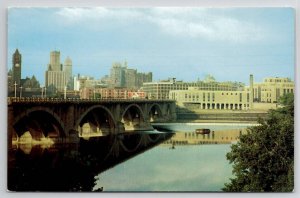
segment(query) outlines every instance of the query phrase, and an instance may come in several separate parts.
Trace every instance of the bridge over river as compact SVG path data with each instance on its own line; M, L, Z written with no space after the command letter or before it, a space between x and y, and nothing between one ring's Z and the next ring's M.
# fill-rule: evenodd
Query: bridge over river
M33 98L8 98L8 145L10 149L14 143L25 141L27 136L30 136L30 139L36 141L49 140L55 143L67 143L78 142L80 137L100 136L135 131L148 130L152 130L151 122L166 122L176 120L176 108L175 101L171 100L126 99L108 100L99 99L95 100L69 99Z

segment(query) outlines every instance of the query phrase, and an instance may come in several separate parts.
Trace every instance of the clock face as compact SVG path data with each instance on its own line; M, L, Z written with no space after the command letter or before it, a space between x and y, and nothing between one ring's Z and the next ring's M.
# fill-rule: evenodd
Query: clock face
M17 64L15 64L15 67L19 67L20 66L17 62Z

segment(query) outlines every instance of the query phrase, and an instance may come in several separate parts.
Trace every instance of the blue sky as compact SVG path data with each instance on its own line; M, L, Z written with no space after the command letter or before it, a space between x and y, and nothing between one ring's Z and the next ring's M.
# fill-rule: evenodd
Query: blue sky
M273 76L294 78L295 53L294 18L294 10L290 8L163 8L111 8L96 7L92 8L10 8L8 14L8 69L12 66L12 55L17 47L22 55L22 78L35 75L42 85L49 60L50 51L58 49L61 53L61 63L68 56L73 60L73 74L89 75L98 79L108 73L113 62L122 62L127 61L129 68L135 68L142 72L152 71L154 80L160 80L175 76L178 80L193 81L204 78L207 74L211 74L219 81L238 81L248 83L250 73L254 74L255 81L260 81L265 77Z

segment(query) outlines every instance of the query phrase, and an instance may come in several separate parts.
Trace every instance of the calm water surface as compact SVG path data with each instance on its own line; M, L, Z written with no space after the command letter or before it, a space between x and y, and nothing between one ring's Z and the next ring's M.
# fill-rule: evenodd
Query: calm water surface
M179 146L174 149L170 149L166 146L159 146L121 164L97 176L97 187L103 187L104 191L220 191L224 184L232 175L232 169L225 157L226 153L231 149L229 144L218 144L216 145L197 145Z
M230 150L231 143L224 144L224 140L229 139L235 142L241 131L245 134L247 124L242 125L232 124L166 124L160 124L169 129L176 132L175 136L170 140L144 153L98 175L95 188L103 187L104 191L220 191L223 186L232 176L232 166L226 159L226 155ZM215 131L215 137L213 141L212 135L204 137L193 134L196 128L209 128ZM188 144L181 144L184 140ZM198 144L198 142L204 142L204 144ZM171 148L174 144L174 149Z

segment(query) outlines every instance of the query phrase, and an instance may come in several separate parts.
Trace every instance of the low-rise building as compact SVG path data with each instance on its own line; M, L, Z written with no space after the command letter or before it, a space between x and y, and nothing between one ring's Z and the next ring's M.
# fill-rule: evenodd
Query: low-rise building
M130 99L137 99L135 98L144 99L145 97L145 92L139 90L135 90L123 88L84 88L80 90L80 98L85 99Z
M200 90L221 91L232 91L243 90L244 86L243 84L234 82L203 82L205 81L190 82L176 81L175 77L170 79L162 81L155 82L151 82L143 83L143 89L146 93L148 98L159 99L169 99L169 92L172 90L188 90L189 87L195 87L199 89Z
M175 100L176 100L178 106L196 109L208 109L231 110L244 110L249 109L251 104L250 97L250 92L246 91L222 91L216 90L218 91L208 90L202 90L196 87L189 87L188 90L171 90L169 93L169 98Z
M259 83L254 83L253 88L253 92L254 96L253 98L254 102L275 103L277 103L279 98L284 95L288 93L294 93L294 82L290 80L292 79L287 78L271 77L263 79L263 82ZM246 90L249 90L249 87L246 87Z
M74 90L78 91L85 88L94 88L101 87L105 87L108 86L101 81L102 80L94 79L93 77L87 76L81 76L79 75L74 77Z

